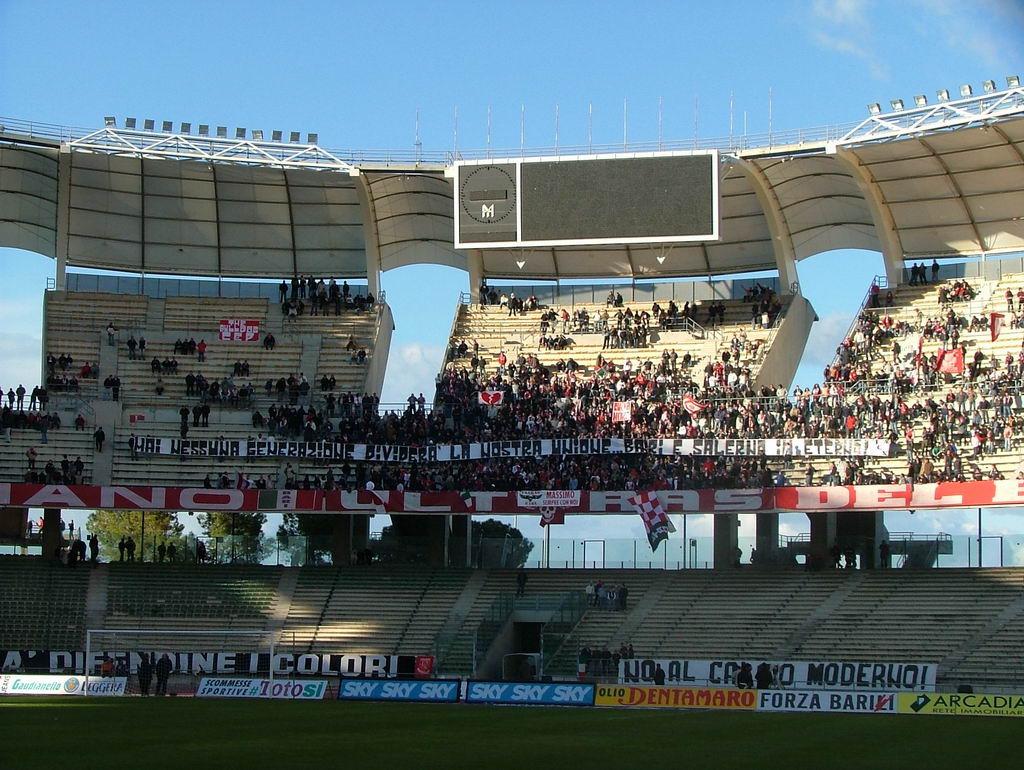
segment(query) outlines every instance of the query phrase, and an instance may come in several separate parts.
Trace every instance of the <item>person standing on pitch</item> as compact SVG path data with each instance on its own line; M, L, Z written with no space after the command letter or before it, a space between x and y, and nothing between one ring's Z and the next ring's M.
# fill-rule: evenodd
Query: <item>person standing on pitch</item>
M155 695L166 695L167 684L170 674L173 669L173 665L168 655L164 653L156 664L155 669L157 682L156 683Z
M148 696L153 674L152 653L142 652L138 670L138 677L140 692L142 696Z

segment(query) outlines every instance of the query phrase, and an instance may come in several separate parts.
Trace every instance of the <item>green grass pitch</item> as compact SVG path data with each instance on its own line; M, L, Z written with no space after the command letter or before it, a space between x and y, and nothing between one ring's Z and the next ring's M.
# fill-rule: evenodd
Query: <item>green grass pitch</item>
M412 704L116 698L0 698L0 769L63 768L172 768L178 770L289 768L514 768L518 770L594 768L863 768L1018 768L1022 722L1016 719L908 716L774 714Z

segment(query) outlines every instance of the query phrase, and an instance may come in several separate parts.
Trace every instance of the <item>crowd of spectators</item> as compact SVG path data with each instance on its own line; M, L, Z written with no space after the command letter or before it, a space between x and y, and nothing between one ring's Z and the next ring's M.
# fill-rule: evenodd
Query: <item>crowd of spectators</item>
M329 315L340 316L343 311L362 312L373 309L376 301L374 295L368 291L365 295L354 293L346 280L340 286L333 277L328 281L311 276L307 277L297 276L288 281L283 279L279 287L279 302L283 316L287 319L293 319L307 314L313 316Z
M94 362L88 361L76 368L74 360L70 354L63 353L57 357L50 353L46 357L46 372L45 385L47 389L57 392L78 392L80 380L97 379L99 372L99 366Z
M618 677L619 661L635 659L635 654L632 643L622 643L617 650L610 650L606 647L598 648L592 648L588 646L581 648L578 654L578 662L587 676L599 677Z

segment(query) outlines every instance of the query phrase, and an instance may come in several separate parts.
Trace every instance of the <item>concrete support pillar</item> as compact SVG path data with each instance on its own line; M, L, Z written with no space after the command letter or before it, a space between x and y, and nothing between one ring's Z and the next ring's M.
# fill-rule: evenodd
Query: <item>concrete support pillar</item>
M834 146L827 151L834 153L837 158L850 172L868 206L880 244L889 288L895 288L903 282L904 251L891 209L869 167L862 163L856 153L848 149Z
M830 566L830 550L836 541L837 529L837 514L833 512L807 513L810 524L810 549L808 558L813 566L821 567Z
M449 516L424 516L428 521L426 550L428 565L445 567L448 563L449 539L450 532L449 521Z
M60 148L58 159L58 187L55 249L56 263L55 286L56 290L62 291L66 290L67 259L69 248L69 231L71 191L71 149L65 145Z
M880 563L879 545L885 536L884 519L883 512L858 512L837 513L837 539L843 549L853 547L858 557L858 564L861 569L875 569Z
M368 288L375 298L380 299L382 265L380 259L379 236L375 206L375 201L366 175L360 174L357 178L356 188L357 196L359 200L362 219Z
M756 517L756 541L755 546L757 553L757 561L761 564L773 564L776 560L776 553L779 547L779 513L758 513Z
M479 303L479 288L481 281L484 277L483 255L481 250L474 250L469 252L468 260L470 293L472 303Z
M62 544L64 534L61 521L61 508L45 508L43 514L42 557L46 559L55 559Z
M449 543L449 554L448 565L455 567L472 567L472 544L471 540L472 526L472 517L468 515L454 515L450 517L451 523L451 531Z
M738 547L738 514L716 514L712 517L714 521L713 530L713 547L714 569L723 569L735 567L738 561L737 551Z
M369 522L369 516L364 514L340 514L335 517L332 535L332 560L336 566L347 566L355 562L354 553L366 548L368 540Z

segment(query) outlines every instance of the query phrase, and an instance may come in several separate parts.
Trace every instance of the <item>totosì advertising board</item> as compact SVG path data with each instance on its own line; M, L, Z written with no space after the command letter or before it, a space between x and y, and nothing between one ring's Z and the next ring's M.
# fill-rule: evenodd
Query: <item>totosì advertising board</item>
M458 702L461 680L395 681L348 679L340 682L338 690L338 700L396 701L446 703Z
M558 683L547 684L471 681L466 684L465 702L485 704L554 705L569 706L594 706L594 684Z
M765 661L776 671L778 680L775 684L784 688L805 690L816 689L889 691L934 691L938 667L936 663L904 662L823 661ZM666 684L724 686L734 685L737 674L744 663L750 664L752 674L764 660L745 660L627 659L619 662L619 682L625 684L633 683L650 684L655 682L657 668L661 666Z
M321 700L327 688L327 680L304 680L300 681L238 678L214 678L202 677L195 693L196 697L223 698L251 698L285 700Z

